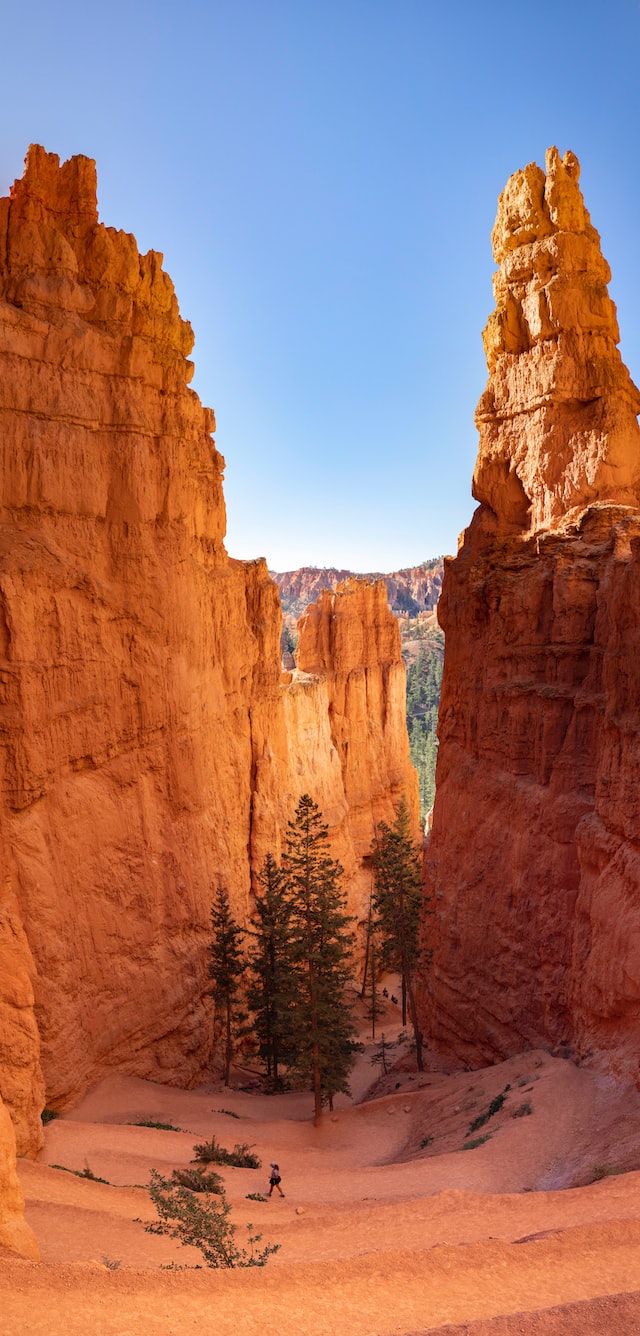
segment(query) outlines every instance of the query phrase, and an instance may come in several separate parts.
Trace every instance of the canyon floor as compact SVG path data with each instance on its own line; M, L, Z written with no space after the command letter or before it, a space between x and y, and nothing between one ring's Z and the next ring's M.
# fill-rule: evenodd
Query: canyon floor
M354 1071L353 1102L343 1098L317 1129L312 1125L307 1094L273 1096L211 1084L188 1092L122 1075L103 1081L72 1111L48 1124L40 1162L19 1161L28 1219L41 1245L40 1264L4 1255L0 1269L0 1330L4 1336L139 1336L183 1336L194 1331L239 1336L261 1333L361 1336L447 1331L490 1336L506 1333L632 1333L640 1329L640 1097L598 1073L538 1050L481 1071L393 1071L372 1091L371 1043ZM251 1142L264 1165L261 1170L221 1169L240 1243L248 1221L281 1250L261 1270L161 1270L172 1262L191 1269L200 1255L144 1230L141 1221L155 1217L145 1185L152 1166L166 1174L191 1162L194 1144L213 1135L225 1146ZM266 1191L270 1160L281 1164L285 1200L249 1201L246 1194ZM501 1093L505 1102L474 1134L468 1128ZM183 1130L167 1131L136 1125L144 1120L170 1123ZM108 1184L75 1176L87 1168ZM472 1149L461 1149L478 1137L488 1137Z

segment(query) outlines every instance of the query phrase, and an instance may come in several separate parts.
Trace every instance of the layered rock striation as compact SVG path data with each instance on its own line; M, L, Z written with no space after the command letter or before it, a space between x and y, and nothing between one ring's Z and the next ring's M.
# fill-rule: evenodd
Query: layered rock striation
M380 631L384 618L376 593L349 596L349 633L358 639L346 669L342 641L315 672L301 666L304 682L280 675L280 598L264 562L234 562L224 551L223 461L213 442L214 417L190 388L192 338L158 254L140 255L133 237L98 222L94 162L81 156L64 163L34 146L9 198L0 201L0 824L2 871L0 915L0 1092L13 1116L21 1154L38 1150L42 1103L65 1108L92 1082L113 1069L188 1085L207 1071L211 1047L211 1005L206 993L209 914L214 888L225 884L237 917L245 921L251 906L251 876L269 848L277 853L284 824L304 788L323 803L350 873L356 869L368 801L375 819L392 816L395 796L415 779L407 757L398 751L404 716L398 645ZM338 736L351 710L365 729L363 698L369 712L357 765ZM376 767L369 789L366 766L373 755ZM349 889L357 910L362 888ZM387 656L375 666L376 645Z
M580 194L577 159L551 149L545 172L533 164L511 178L499 202L494 235L496 309L484 334L490 378L478 409L480 444L473 489L480 503L455 560L447 563L439 614L446 636L435 810L424 870L431 912L423 928L434 953L431 974L421 993L422 1018L433 1043L473 1065L499 1058L533 1043L565 1045L637 1080L640 1036L640 827L637 798L640 734L640 432L636 418L640 397L620 358L615 310L605 287L609 272Z

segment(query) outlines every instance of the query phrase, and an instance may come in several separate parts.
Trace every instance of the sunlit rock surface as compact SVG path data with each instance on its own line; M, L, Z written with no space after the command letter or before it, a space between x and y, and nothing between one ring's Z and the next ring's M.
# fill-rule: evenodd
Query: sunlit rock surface
M447 564L439 615L446 634L435 813L426 859L426 885L432 901L424 932L434 950L431 974L422 994L422 1016L433 1043L474 1064L506 1055L531 1042L565 1046L637 1079L640 1029L640 548L638 395L615 346L618 337L615 309L605 288L609 273L579 191L577 160L551 149L546 174L533 164L512 177L501 197L494 234L496 310L484 334L491 377L477 413L481 439L473 487L480 503L456 559Z
M404 701L397 636L376 592L348 596L350 636L360 637L348 655L341 640L316 671L305 664L293 681L280 675L280 599L264 561L240 562L226 556L221 457L213 442L214 416L190 389L192 337L158 253L140 255L133 237L98 222L95 164L82 156L63 164L36 146L29 151L24 177L0 205L0 612L2 917L0 921L0 1092L13 1115L22 1151L33 1155L40 1145L42 1103L63 1109L91 1083L113 1069L187 1085L208 1072L213 1031L206 969L210 906L216 885L227 886L235 914L245 922L251 906L251 877L269 848L278 853L285 824L304 788L322 804L347 873L351 907L362 917L364 893L359 862L374 819L393 817L394 801L415 780L402 744ZM351 717L365 733L349 752L343 737Z

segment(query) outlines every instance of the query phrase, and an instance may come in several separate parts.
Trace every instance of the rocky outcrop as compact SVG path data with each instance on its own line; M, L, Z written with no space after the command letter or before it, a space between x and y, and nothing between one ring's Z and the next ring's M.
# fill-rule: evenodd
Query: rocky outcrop
M134 238L97 221L95 164L82 156L63 164L40 148L30 149L24 177L0 205L0 610L2 904L0 908L0 1091L14 1116L23 1153L34 1153L40 1144L42 1103L65 1108L92 1082L114 1069L181 1084L192 1083L208 1070L212 1029L206 967L213 888L223 883L240 920L249 913L252 871L279 842L284 823L304 788L331 808L325 813L352 872L358 864L368 786L364 757L376 762L368 798L373 813L390 817L401 780L393 707L403 711L399 664L373 664L374 643L393 652L376 595L365 595L348 625L360 639L348 663L280 677L280 599L264 563L231 561L224 550L223 460L212 441L213 415L189 388L192 336L158 254L139 255ZM362 714L361 689L367 697L371 746L362 739L358 766L340 741L340 711Z
M24 1219L24 1199L16 1171L16 1147L14 1129L8 1112L0 1098L0 1250L4 1249L35 1260L39 1260L39 1251L35 1235Z
M447 563L439 615L446 637L435 811L424 871L432 915L424 920L434 962L421 999L423 1021L435 1047L448 1049L472 1065L507 1055L531 1043L564 1045L637 1079L640 1035L640 826L636 799L640 750L640 547L638 395L618 354L615 310L605 288L608 270L579 192L577 160L550 150L546 174L533 164L512 178L500 200L494 234L496 309L485 334L490 380L477 414L481 440L473 487L480 503L456 560Z
M388 574L378 572L361 575L345 570L305 567L295 571L273 574L279 589L284 612L299 618L309 604L316 601L324 590L334 590L347 580L361 580L367 583L384 580L389 606L397 615L404 612L414 616L420 611L431 611L436 607L442 583L443 563L441 557L418 565Z

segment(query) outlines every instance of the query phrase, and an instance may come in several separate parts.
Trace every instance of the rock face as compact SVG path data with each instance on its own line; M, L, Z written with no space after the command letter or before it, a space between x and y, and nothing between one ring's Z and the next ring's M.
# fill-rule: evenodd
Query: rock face
M375 593L346 597L358 648L336 661L292 681L280 672L281 615L277 589L264 564L229 560L224 548L223 460L212 441L214 418L188 387L192 338L158 254L139 255L134 238L98 223L94 162L79 156L61 166L56 156L31 148L24 177L0 205L0 681L2 700L0 756L2 867L0 933L0 1093L13 1114L21 1153L34 1153L40 1144L42 1103L62 1108L110 1069L188 1085L207 1071L212 1038L206 967L213 888L226 885L237 917L247 918L253 871L269 848L277 852L284 823L305 786L318 801L332 794L327 819L336 829L340 856L355 871L368 801L365 763L375 762L369 801L375 816L392 816L394 797L414 774L398 750L404 709L397 649ZM371 746L362 739L357 764L342 741L340 711L363 719L362 691L367 694ZM376 644L387 657L373 664Z
M637 798L640 758L640 432L636 419L640 397L618 355L615 311L604 286L609 273L579 192L577 160L549 150L546 175L534 164L513 176L501 197L494 234L496 310L484 334L491 378L478 410L480 446L473 487L480 503L456 560L447 563L439 614L446 636L435 812L424 868L432 913L424 927L435 956L421 999L422 1018L434 1044L473 1064L502 1057L532 1043L567 1045L637 1080L640 1033L640 827Z
M392 820L400 799L405 796L414 820L415 836L419 839L419 801L417 776L410 762L405 710L405 667L402 659L398 623L389 610L385 581L368 584L352 577L332 592L324 591L299 622L299 638L296 654L297 669L285 697L291 768L289 791L318 793L317 801L330 820L334 852L344 867L350 891L350 907L362 927L367 920L372 875L361 859L370 852L377 823ZM317 720L323 720L327 737L319 735ZM331 766L323 760L330 755Z
M8 1111L0 1098L0 1247L35 1260L39 1260L39 1251L36 1239L31 1229L24 1220L24 1199L16 1172L15 1134Z
M351 579L363 580L368 583L382 579L386 586L388 602L394 613L407 612L413 615L422 610L431 610L436 607L442 583L443 561L439 558L388 575L377 572L359 576L350 571L333 568L321 569L307 567L294 571L273 574L279 588L283 610L299 617L310 603L315 601L324 590L335 590L339 584Z

